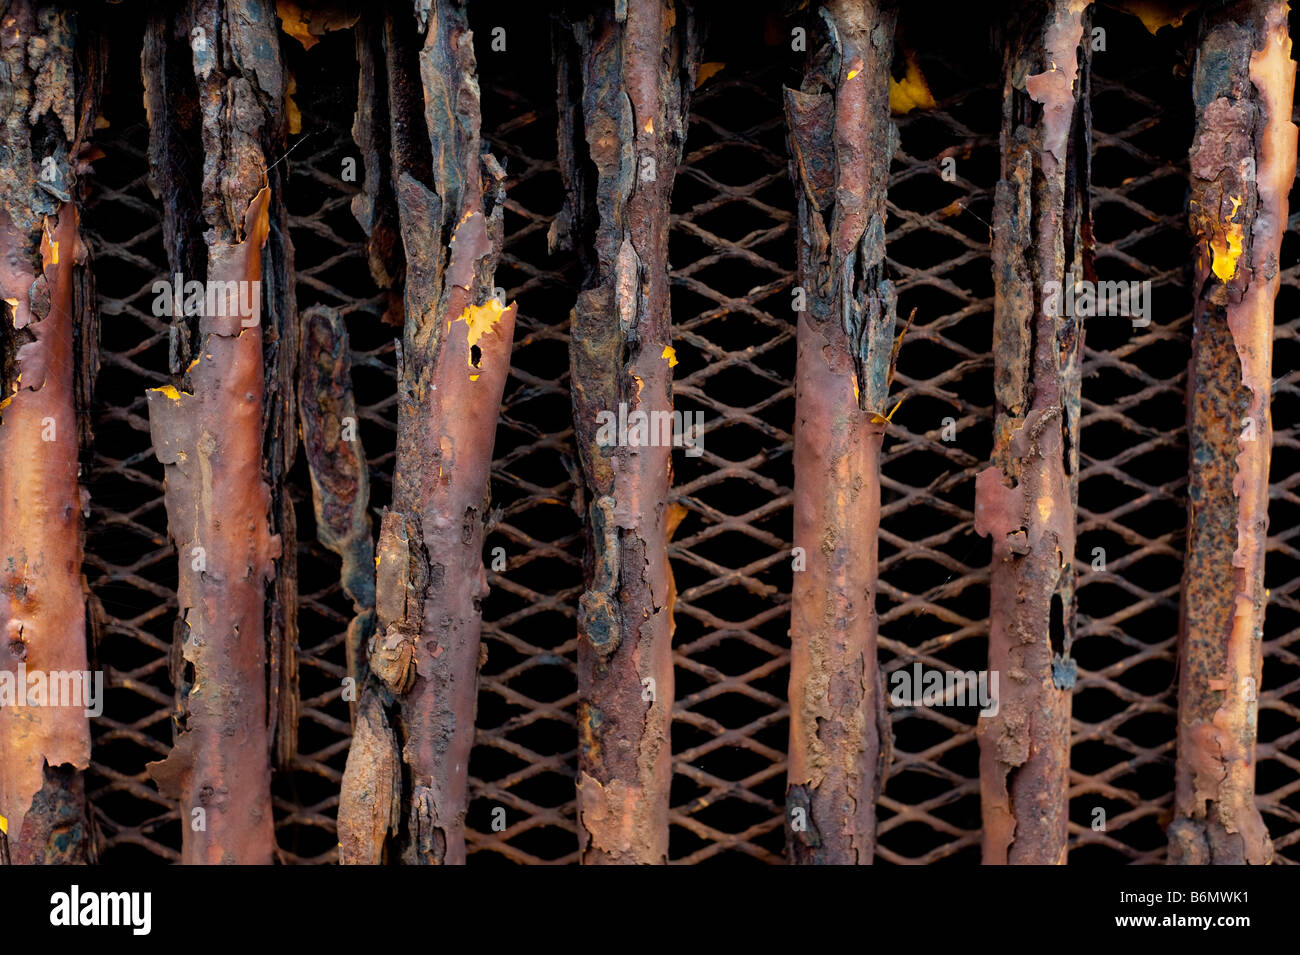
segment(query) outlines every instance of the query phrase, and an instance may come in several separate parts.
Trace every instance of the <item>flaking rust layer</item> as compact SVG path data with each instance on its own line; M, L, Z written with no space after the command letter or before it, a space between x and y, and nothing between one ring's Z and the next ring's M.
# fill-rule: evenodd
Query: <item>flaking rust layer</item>
M366 646L373 630L375 595L374 547L369 514L369 470L360 439L358 413L352 389L349 341L343 318L337 309L315 305L303 314L301 325L303 351L298 384L298 410L304 454L309 470L318 539L322 545L340 557L342 587L353 606L354 617L349 623L346 638L347 677L353 681L350 709L355 724L356 696L367 675Z
M1090 0L1028 0L1007 29L1001 176L995 194L993 227L995 428L992 466L977 475L974 529L992 540L988 668L999 675L998 713L980 719L978 729L983 827L983 859L986 864L1062 864L1067 852L1070 697L1076 667L1070 657L1075 611L1075 551L1082 326L1077 317L1049 314L1044 285L1092 278L1088 206L1087 19Z
M692 5L658 0L630 0L595 12L580 4L556 32L560 67L561 167L566 178L568 234L551 240L572 242L578 237L586 275L573 312L571 360L575 434L587 495L583 504L588 525L587 587L579 603L579 726L578 799L580 852L584 864L632 863L653 864L667 862L673 690L671 576L666 552L670 528L671 447L603 446L597 438L599 413L672 411L672 346L667 269L669 198L686 134L686 106L698 63L697 25Z
M83 674L88 669L81 576L83 503L78 481L78 431L74 400L74 268L82 252L74 207L66 203L55 218L46 220L40 235L39 271L24 252L30 243L4 212L0 212L0 294L10 304L13 328L28 339L17 350L17 389L0 401L0 586L0 666L18 680L21 670ZM0 706L0 815L6 816L11 860L18 864L85 861L87 831L82 783L66 771L87 769L90 753L89 700L80 705Z
M260 300L255 302L253 316L202 316L199 325L201 348L188 374L189 392L169 386L148 391L150 422L155 452L164 469L169 532L179 552L178 606L184 623L182 651L190 678L183 688L176 744L166 760L148 765L162 792L181 801L184 864L269 864L274 848L270 793L265 592L281 543L269 530L270 491L262 474L263 377ZM262 248L267 239L269 190L263 188L246 210L241 241L209 244L208 281L255 282L262 278Z
M155 189L177 177L166 201L176 210L164 232L170 265L179 272L204 259L208 289L238 289L238 307L203 308L199 317L173 315L173 384L148 391L154 454L164 466L168 532L177 549L178 577L175 744L166 759L147 766L162 792L180 801L183 864L268 864L275 853L270 787L272 733L285 697L285 644L292 645L293 611L282 603L294 570L292 556L277 568L284 547L271 522L293 531L266 478L278 479L294 439L284 433L292 414L292 394L284 391L296 354L296 331L286 313L290 251L280 235L267 239L282 216L275 192L281 187L266 154L284 140L284 87L275 6L266 0L189 0L172 18L151 20L143 55L152 159L165 162ZM181 112L198 117L201 157L168 134ZM267 584L276 579L275 601L268 605ZM189 71L194 85L168 79ZM267 343L276 345L270 366L264 361ZM149 64L160 64L165 76L148 75Z
M84 492L78 485L80 425L77 409L89 377L83 338L94 340L93 314L75 292L86 262L73 198L93 152L87 146L97 108L99 60L91 43L78 59L73 15L55 5L14 0L0 12L0 204L0 495L0 667L20 697L28 690L22 673L42 675L48 690L41 702L8 700L0 708L0 818L0 863L82 863L92 855L82 772L90 759L89 701L81 677L88 667L82 577ZM51 678L56 673L77 675L78 698L69 698L70 683Z
M1274 302L1280 280L1279 257L1296 163L1297 131L1291 117L1295 70L1287 28L1288 3L1259 1L1230 4L1207 15L1199 46L1193 85L1198 130L1190 154L1189 224L1196 242L1193 352L1188 385L1188 420L1190 445L1189 524L1179 643L1179 703L1174 818L1169 827L1169 862L1188 864L1267 864L1274 852L1255 800L1255 757L1265 595L1264 578L1271 427L1269 413Z
M790 733L786 815L788 856L794 863L863 864L872 862L875 844L875 809L889 760L890 734L877 658L877 555L880 512L880 457L895 330L895 291L885 275L885 200L889 166L898 138L889 113L889 85L897 11L893 4L864 0L836 0L820 7L825 42L811 53L801 90L786 89L786 115L799 208L798 280L806 295L806 309L798 314L794 454L794 543L803 553L807 568L795 570L791 612Z
M517 307L499 300L492 280L502 244L503 169L482 147L476 64L464 6L455 0L423 4L425 43L419 53L398 38L411 26L390 18L386 23L392 158L397 173L396 202L406 272L394 503L382 518L374 569L376 628L369 649L370 676L358 708L356 739L345 770L339 813L340 860L352 864L374 864L393 858L408 864L464 864L469 758L473 743L481 651L481 602L488 590L482 555L494 437L510 361ZM404 64L417 63L420 87L414 88Z

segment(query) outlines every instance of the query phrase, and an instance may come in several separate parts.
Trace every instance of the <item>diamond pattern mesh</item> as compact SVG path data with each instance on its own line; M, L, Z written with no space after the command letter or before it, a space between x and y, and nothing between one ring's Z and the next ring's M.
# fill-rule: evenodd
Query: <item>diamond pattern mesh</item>
M1165 841L1160 815L1172 806L1176 692L1175 659L1186 521L1187 449L1184 400L1190 354L1191 306L1185 268L1192 251L1186 228L1187 143L1191 135L1190 84L1172 74L1175 52L1131 18L1100 15L1097 21L1108 30L1108 43L1138 52L1136 70L1100 53L1095 57L1092 102L1094 134L1093 205L1098 280L1150 280L1153 299L1150 325L1139 328L1123 317L1096 318L1086 328L1081 428L1077 564L1079 571L1077 630L1073 653L1078 663L1071 758L1071 847L1075 861L1163 861ZM1105 811L1104 829L1094 828L1096 808ZM1160 109L1162 103L1189 104L1184 108Z
M95 665L105 671L106 696L103 714L92 726L93 757L87 788L101 864L131 863L152 857L179 861L180 825L176 806L160 795L145 771L145 763L164 758L171 748L173 691L169 675L173 622L176 616L176 554L167 536L161 468L152 451L145 388L167 383L168 320L153 316L151 284L166 273L160 213L147 184L147 132L137 111L112 111L104 157L95 166L95 194L84 221L96 275L101 317L101 365L92 410L94 438L90 467L82 479L90 497L84 566L89 592L89 615Z
M916 314L901 346L891 402L902 400L883 442L878 614L885 681L898 668L982 670L987 632L989 546L973 529L974 478L986 464L991 442L992 357L992 287L989 245L992 191L998 172L997 140L1001 98L992 71L974 78L935 58L921 61L939 108L898 118L901 144L894 158L888 195L887 258L899 292L899 317ZM893 708L894 760L878 808L878 859L896 863L928 863L952 857L978 862L979 817L978 750L974 734L974 712L949 708ZM942 176L945 159L953 159L951 182Z
M676 586L674 770L670 820L670 856L679 863L696 863L729 851L771 863L780 858L788 713L791 470L794 344L790 291L793 281L793 216L776 71L730 77L725 69L695 92L685 155L675 182L670 252L675 351L675 405L685 412L703 412L705 437L699 457L674 452L674 501L682 520L668 549Z

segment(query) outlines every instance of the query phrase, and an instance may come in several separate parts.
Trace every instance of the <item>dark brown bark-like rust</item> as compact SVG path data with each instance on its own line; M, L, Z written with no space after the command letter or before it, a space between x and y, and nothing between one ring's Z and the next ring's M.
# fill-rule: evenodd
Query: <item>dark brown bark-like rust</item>
M83 778L90 754L89 712L97 684L88 671L81 575L83 494L78 484L79 432L76 284L84 258L73 197L95 111L91 77L78 73L69 15L55 6L24 1L9 4L0 16L0 65L6 78L0 89L0 809L10 861L20 864L85 862L89 846Z
M400 375L397 461L392 508L383 516L376 562L376 631L368 655L372 675L358 710L357 744L349 754L339 813L340 855L344 863L381 862L388 833L395 833L402 861L411 864L464 863L469 757L473 742L480 654L481 600L488 592L482 552L495 430L509 365L516 309L498 299L492 278L502 243L503 170L482 148L478 89L472 40L462 5L454 0L439 0L427 6L427 31L416 61L423 90L410 87L414 18L401 12L386 25L393 167L397 172L396 194L406 266L404 334Z
M1295 65L1290 56L1286 2L1255 0L1227 5L1206 15L1192 84L1198 122L1190 157L1189 223L1196 242L1193 354L1188 382L1189 474L1189 523L1179 644L1179 708L1174 819L1169 828L1169 862L1189 864L1267 864L1274 852L1255 800L1255 754L1265 595L1264 576L1271 427L1269 411L1274 303L1279 283L1279 257L1296 163L1297 131L1291 120Z
M589 535L587 588L579 605L579 837L583 863L662 863L667 861L669 788L671 779L670 725L673 696L671 583L667 555L672 446L617 446L599 438L600 413L670 414L672 407L672 362L667 266L669 199L686 132L686 105L699 57L693 8L652 0L631 0L625 5L574 19L570 30L560 30L562 128L574 136L560 145L568 194L568 240L579 239L587 273L573 313L571 363L576 439L586 486Z
M1067 849L1070 698L1076 668L1070 658L1075 608L1075 507L1077 499L1077 449L1083 328L1079 318L1056 306L1067 283L1092 280L1088 217L1088 0L1030 0L1010 29L1006 58L1001 176L995 195L993 239L995 294L994 359L996 414L992 465L977 477L975 530L991 537L989 671L998 675L997 713L980 719L979 730L985 864L1064 864Z
M385 13L380 7L364 13L354 27L358 62L358 100L352 128L352 136L360 151L363 179L362 190L351 200L351 211L367 235L367 258L372 277L381 288L390 288L400 276L404 262L399 231L389 134L384 122L389 110L388 85L383 49Z
M341 558L341 580L344 592L352 602L355 616L349 624L346 638L347 674L358 692L368 672L364 649L372 632L375 596L374 548L368 511L369 491L367 462L360 442L359 421L351 384L349 341L343 319L338 310L316 305L304 314L302 324L303 353L298 388L298 403L303 445L311 479L318 540Z
M875 842L875 807L891 747L877 662L875 601L880 500L879 463L895 328L895 290L885 275L885 202L889 165L898 138L889 115L889 80L897 11L892 4L867 0L834 0L821 8L828 40L811 54L801 90L785 90L793 173L799 193L799 283L806 296L797 329L794 544L805 556L806 568L795 573L791 615L790 735L786 825L791 862L864 865L872 861Z
M169 533L178 548L182 654L175 747L167 758L148 767L163 791L181 800L183 863L269 863L273 855L266 592L282 542L270 529L271 493L263 475L265 374L262 320L264 300L272 303L271 325L279 321L283 298L275 278L265 296L263 260L273 204L267 173L267 148L282 139L283 86L274 8L258 0L195 0L182 12L182 32L191 54L202 149L201 217L204 224L206 293L196 321L182 330L194 343L193 360L174 384L148 392L155 453L164 465ZM154 136L175 117L150 112Z

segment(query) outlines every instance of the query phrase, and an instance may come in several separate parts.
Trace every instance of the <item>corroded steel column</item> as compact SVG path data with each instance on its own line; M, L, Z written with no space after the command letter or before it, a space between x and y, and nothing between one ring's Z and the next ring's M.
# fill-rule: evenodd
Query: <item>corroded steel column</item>
M1067 849L1070 699L1075 667L1069 656L1074 626L1075 552L1082 325L1075 315L1052 306L1066 286L1092 279L1088 201L1089 127L1087 108L1089 0L1030 0L1009 27L1005 74L1001 177L996 190L993 220L995 426L992 465L977 478L975 530L992 538L989 669L998 674L999 698L996 715L981 718L979 728L984 863L1064 863Z
M581 237L587 274L573 313L571 361L575 430L588 495L587 587L579 608L579 836L584 863L662 863L667 859L673 687L671 652L672 618L667 547L671 447L622 445L600 439L597 416L672 411L672 363L667 262L670 193L686 133L686 105L699 57L693 8L666 0L631 0L625 5L606 5L561 32L561 165L566 175L571 235Z
M182 272L184 287L171 290L177 304L190 316L191 284L198 285L201 297L191 362L174 384L149 391L150 422L156 455L164 465L169 532L178 549L183 672L179 673L179 733L168 759L148 766L162 791L180 800L184 864L267 864L273 859L266 585L273 577L282 542L270 531L271 489L264 478L264 378L262 317L265 303L263 253L270 230L271 190L268 185L267 150L283 137L283 79L274 6L262 0L194 0L174 23L156 23L146 45L156 57L174 57L188 45L196 93L202 152L200 211L206 225L206 287ZM166 152L174 105L156 80L150 104L151 153ZM194 246L195 236L168 235L169 253ZM193 328L178 317L178 337L191 336ZM191 254L183 252L174 261L183 268Z
M1196 242L1193 354L1188 382L1189 472L1189 523L1179 642L1179 689L1175 817L1169 828L1169 862L1192 864L1270 863L1274 852L1255 802L1255 754L1265 595L1264 577L1271 428L1269 412L1274 304L1279 282L1279 258L1296 164L1297 130L1291 119L1295 71L1287 25L1288 4L1279 0L1252 0L1215 7L1203 24L1193 84L1197 126L1190 157L1189 223Z
M898 138L889 112L889 83L897 10L891 2L834 0L821 8L827 36L821 48L811 52L801 90L785 90L793 173L799 193L798 279L805 307L798 312L794 454L794 544L807 569L795 568L791 618L790 735L786 822L789 860L800 863L863 864L872 862L875 844L875 806L888 764L889 730L877 659L877 538L880 514L880 459L895 326L895 291L885 275L885 201L890 162Z
M437 0L427 6L422 50L415 13L398 8L386 24L392 163L397 177L395 194L405 261L405 320L400 369L397 459L392 507L383 517L375 563L376 632L369 649L370 681L359 707L357 732L345 772L339 818L341 858L346 864L383 861L389 832L395 835L401 860L409 864L464 863L469 759L474 737L481 622L480 601L488 593L482 554L494 436L509 367L516 308L499 299L492 279L502 245L503 170L482 147L475 56L464 7L458 0Z
M20 864L86 862L89 839L82 774L91 756L88 713L97 686L88 678L84 604L81 577L83 496L78 484L79 429L75 396L78 373L77 335L90 333L75 293L77 269L85 261L72 194L95 113L93 60L79 67L69 14L52 5L22 0L8 5L0 19L0 56L6 81L0 86L0 369L0 808L10 861Z

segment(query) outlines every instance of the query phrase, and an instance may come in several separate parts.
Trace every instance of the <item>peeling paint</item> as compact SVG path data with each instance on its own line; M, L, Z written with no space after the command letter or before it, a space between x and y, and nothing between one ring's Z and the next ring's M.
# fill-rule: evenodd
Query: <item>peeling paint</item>
M880 451L889 416L874 410L885 406L896 322L893 290L884 270L885 183L897 136L888 117L896 7L883 3L828 2L820 10L827 40L810 60L801 91L786 89L786 119L799 206L798 281L809 293L797 327L794 520L794 544L807 553L807 568L795 576L791 607L790 734L786 805L787 854L794 863L866 864L874 860L876 803L887 771L891 746L876 647L877 540L880 511Z
M419 53L403 48L405 28L386 21L387 72L399 232L406 270L397 453L392 506L382 519L375 566L376 628L368 653L371 672L359 709L372 744L348 756L339 811L340 859L346 864L391 860L411 864L463 864L466 858L465 821L480 659L481 601L488 591L482 553L494 435L509 368L517 308L494 299L493 274L501 252L505 173L481 141L477 71L465 8L454 0L435 0L427 5L428 29ZM419 61L420 88L409 85L406 54ZM377 787L386 785L397 765L393 809ZM422 142L410 134L423 127L429 136ZM392 758L400 739L400 760Z
M667 557L667 501L671 478L671 448L603 447L596 439L596 414L627 401L648 412L671 411L673 366L667 273L669 195L686 134L686 100L696 84L699 47L693 8L668 6L657 0L627 0L625 18L606 8L556 30L561 115L581 116L583 136L576 122L561 123L560 153L570 237L588 237L578 249L588 272L574 309L571 354L575 436L586 484L589 541L587 589L579 600L579 690L583 743L579 750L579 807L581 856L584 863L661 863L667 860L671 758L669 736L673 695L671 581ZM649 700L643 680L654 681Z
M1291 119L1295 69L1287 29L1287 4L1278 0L1257 0L1208 14L1202 26L1193 85L1197 130L1190 156L1189 226L1212 251L1212 261L1199 254L1195 267L1192 360L1188 382L1189 468L1189 518L1179 641L1178 729L1174 815L1168 829L1171 864L1268 864L1275 854L1255 801L1255 756L1265 591L1263 586L1267 523L1273 311L1279 280L1278 262L1296 164L1297 130Z
M1070 720L1076 570L1074 564L1083 325L1046 313L1044 283L1091 271L1087 133L1088 46L1079 44L1087 29L1089 0L1044 0L1009 34L1005 65L1001 178L995 190L993 227L995 424L992 462L976 481L975 529L992 541L988 670L1002 674L998 712L978 721L984 859L985 864L1063 864L1067 853ZM1060 650L1051 643L1054 625L1063 631ZM1040 114L1028 107L1028 99L1043 105Z
M75 59L74 13L34 0L14 0L0 14L0 219L0 467L0 670L86 671L88 666L82 581L83 491L79 485L78 381L86 372L75 344L78 334L94 333L93 316L81 311L74 290L85 259L73 197L89 154L87 143L96 110L96 57ZM0 819L4 819L0 864L74 864L86 862L92 852L83 775L90 758L90 725L82 707L0 708ZM54 158L55 181L49 181L45 158Z

